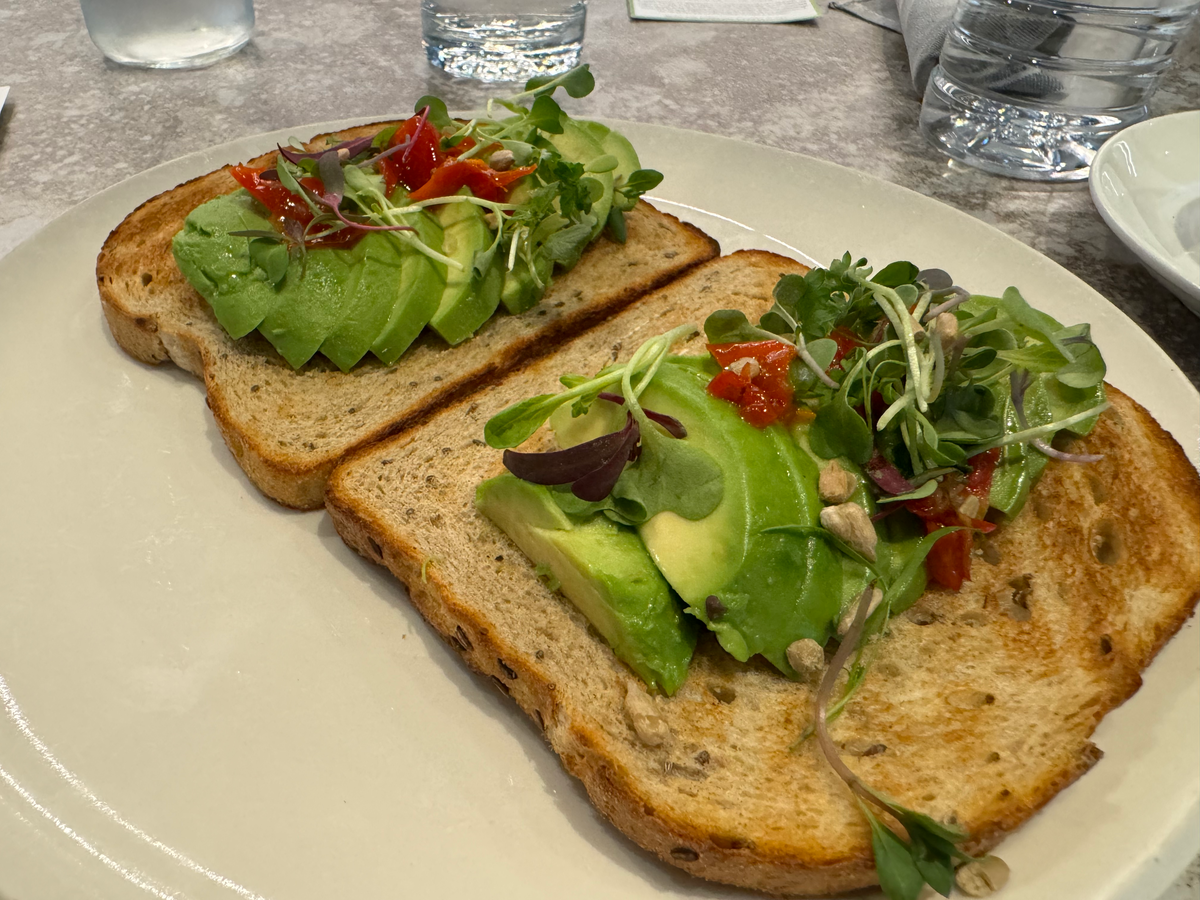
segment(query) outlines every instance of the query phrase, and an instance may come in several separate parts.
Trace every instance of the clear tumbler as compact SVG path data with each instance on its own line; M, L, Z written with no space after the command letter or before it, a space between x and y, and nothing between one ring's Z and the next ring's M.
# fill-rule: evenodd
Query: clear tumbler
M578 65L584 35L586 0L421 0L423 43L430 63L452 75L488 82L521 82L537 76L560 74Z
M949 156L994 173L1033 180L1070 181L1086 179L1095 152L1109 136L1148 116L1147 102L1169 64L1176 45L1200 8L1200 0L1095 0L1091 2L1050 2L1046 0L958 0L953 22L925 92L920 124L926 139Z
M80 0L85 23L92 41L106 57L120 64L152 68L189 68L207 65L237 52L250 38L255 20L253 0Z

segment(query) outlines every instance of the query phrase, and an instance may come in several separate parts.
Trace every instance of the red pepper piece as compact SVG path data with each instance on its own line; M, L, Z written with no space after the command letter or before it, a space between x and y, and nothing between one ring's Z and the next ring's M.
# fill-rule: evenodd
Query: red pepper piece
M455 195L464 185L479 199L500 202L506 199L509 187L519 179L534 171L535 166L522 167L500 172L491 169L485 161L473 157L468 159L449 159L432 172L428 180L409 195L409 200L418 201Z
M973 538L970 530L963 530L942 537L935 544L926 559L927 571L931 579L952 590L958 591L964 582L970 579L970 567ZM941 527L961 525L988 534L996 528L995 524L979 518L968 517L957 510L950 501L950 486L946 481L929 497L906 502L906 507L923 519L927 535ZM1000 456L999 448L995 448L968 459L973 468L968 476L956 486L981 500L981 509L986 510L994 472Z
M231 167L230 171L235 180L276 216L293 220L306 226L315 216L304 200L292 193L278 180L263 180L261 176L269 167L255 168L243 165L236 165ZM320 179L312 177L300 178L300 184L318 194L324 193L324 187Z
M789 362L796 356L796 348L778 341L758 341L707 346L709 350L720 365L726 367L739 359L750 358L758 362L759 372L752 376L748 374L748 365L736 372L725 367L710 383L707 389L711 395L737 404L742 418L756 427L763 428L794 411L792 403L793 392L788 375Z
M389 196L397 184L402 184L408 191L426 184L435 169L443 163L446 157L440 150L440 138L434 126L418 115L407 120L397 129L387 146L394 147L410 139L414 142L407 150L397 152L380 161L386 192Z
M838 344L831 366L839 364L843 358L861 346L866 346L865 342L847 328L839 326L831 331L828 336Z

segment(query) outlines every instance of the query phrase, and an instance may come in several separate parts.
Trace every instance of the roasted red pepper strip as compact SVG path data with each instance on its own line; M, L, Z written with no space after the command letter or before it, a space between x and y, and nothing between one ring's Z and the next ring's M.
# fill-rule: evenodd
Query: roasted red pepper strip
M495 171L483 160L473 157L468 159L449 159L433 171L428 180L409 194L409 200L418 201L454 195L465 185L478 199L500 202L506 199L509 187L516 181L535 170L535 166L515 168L502 172Z
M953 505L950 498L950 491L945 482L931 496L909 501L904 505L923 520L927 534L945 526L967 526L964 530L947 535L937 541L926 559L927 571L931 579L952 590L959 590L964 582L970 579L970 565L973 542L972 529L987 533L995 530L995 525L983 519L966 516ZM1000 449L996 448L970 458L971 472L956 488L979 499L981 511L986 513L994 471L1000 456Z
M837 344L837 350L832 361L831 365L838 365L843 358L851 353L860 346L866 346L865 342L847 328L839 326L831 331L828 337L834 340Z
M386 192L389 196L398 183L410 190L420 187L426 183L435 169L443 163L447 156L440 151L440 137L434 127L425 119L418 115L405 121L396 131L388 144L389 148L399 145L412 138L413 143L408 149L394 153L379 162L385 182Z
M255 168L243 165L236 165L231 167L230 171L235 180L276 216L290 219L305 225L312 221L314 214L305 202L286 188L282 183L276 180L263 180L261 176L269 167ZM320 179L312 177L300 178L300 184L318 194L323 193L324 187Z
M798 354L794 347L778 341L760 341L707 346L709 351L723 368L707 387L710 395L736 403L743 419L756 427L763 428L795 410L792 404L793 392L788 375L789 364ZM735 371L726 367L738 360L748 358L758 363L758 374L750 376L748 364Z

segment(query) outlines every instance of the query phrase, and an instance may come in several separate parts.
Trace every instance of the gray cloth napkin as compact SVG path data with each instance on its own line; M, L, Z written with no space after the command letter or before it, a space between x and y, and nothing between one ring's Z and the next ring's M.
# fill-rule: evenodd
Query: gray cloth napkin
M955 0L896 0L898 18L908 53L913 84L918 96L923 95L931 72L936 65L957 4Z
M931 71L936 64L956 6L956 0L831 0L829 7L843 11L877 25L902 34L908 52L913 83L918 95L923 95Z
M937 65L957 4L956 0L831 0L829 6L902 34L908 54L913 85L918 96L923 96L932 70ZM1040 56L1054 57L1073 30L1075 24L1067 17L1010 13L977 18L972 27L975 35L996 46L1035 49ZM1060 99L1064 87L1054 74L1000 54L994 58L976 60L971 76L973 86L1010 97L1039 101Z

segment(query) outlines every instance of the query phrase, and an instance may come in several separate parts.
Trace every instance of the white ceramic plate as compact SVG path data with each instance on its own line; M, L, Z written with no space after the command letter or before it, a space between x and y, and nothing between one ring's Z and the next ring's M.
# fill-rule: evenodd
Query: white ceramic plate
M1200 315L1200 132L1200 111L1187 111L1144 121L1118 133L1102 146L1092 163L1089 181L1094 203L1108 225L1154 274L1194 312Z
M9 900L68 898L531 898L728 898L748 895L692 879L641 852L602 820L517 708L468 672L414 612L391 576L346 549L324 514L284 512L250 487L219 438L197 381L176 369L139 366L115 347L102 320L93 277L94 257L108 231L145 198L223 163L246 159L287 136L330 130L332 123L242 140L168 163L105 191L54 222L0 262L0 423L6 461L0 479L0 895ZM834 165L733 140L623 123L645 161L667 173L657 203L710 230L729 251L740 247L797 248L824 262L848 249L882 262L903 258L948 269L967 287L996 291L1015 281L1031 300L1067 322L1090 321L1116 384L1147 404L1196 460L1200 404L1191 385L1147 336L1081 281L1018 242L930 199ZM1015 874L1005 900L1141 900L1158 896L1195 852L1200 816L1200 633L1192 622L1155 662L1136 698L1104 721L1095 738L1107 757L1003 846Z

